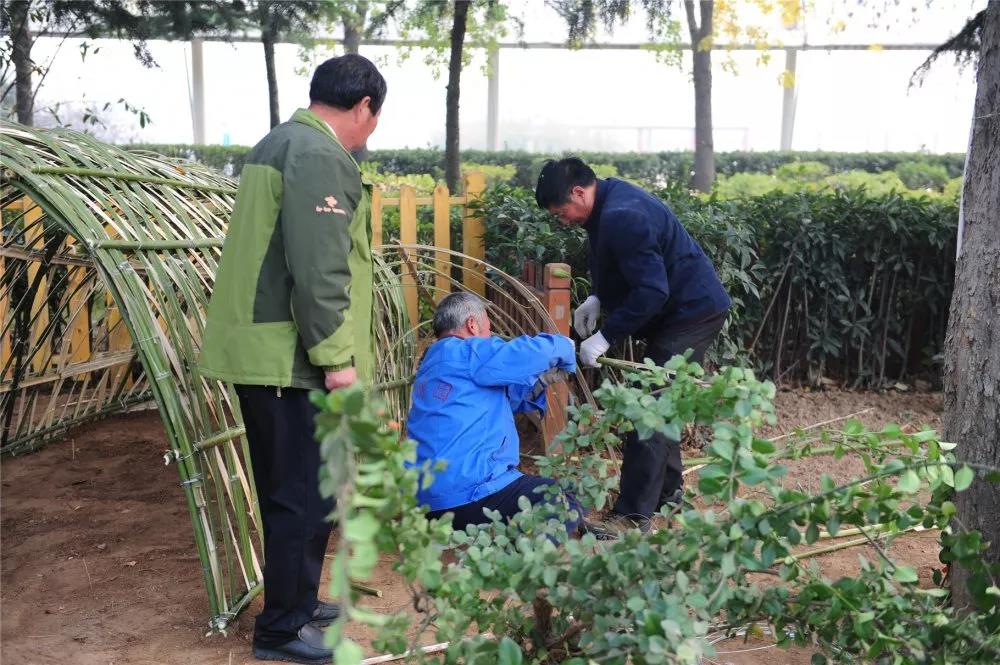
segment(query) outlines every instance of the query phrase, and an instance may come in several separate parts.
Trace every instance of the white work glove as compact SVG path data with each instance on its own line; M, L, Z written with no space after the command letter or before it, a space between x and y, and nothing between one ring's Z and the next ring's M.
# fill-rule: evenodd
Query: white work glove
M596 296L590 295L574 312L574 328L581 338L589 336L593 332L596 327L600 312L600 301Z
M597 359L609 350L610 345L601 332L598 332L581 343L579 354L581 364L585 367L598 367Z

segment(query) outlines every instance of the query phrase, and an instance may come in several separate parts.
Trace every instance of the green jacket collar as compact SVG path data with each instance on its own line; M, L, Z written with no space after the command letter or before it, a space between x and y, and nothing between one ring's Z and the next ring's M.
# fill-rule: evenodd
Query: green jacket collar
M315 113L306 108L299 108L292 114L291 122L298 122L314 128L322 132L332 139L345 153L351 161L360 171L360 167L352 155L342 143L327 123Z

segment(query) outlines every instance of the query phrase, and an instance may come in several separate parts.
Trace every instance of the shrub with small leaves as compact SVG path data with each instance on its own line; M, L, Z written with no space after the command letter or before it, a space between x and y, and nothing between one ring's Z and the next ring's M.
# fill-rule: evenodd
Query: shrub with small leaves
M332 592L345 606L344 618L330 629L338 665L359 663L361 650L343 635L344 621L353 620L381 628L376 647L397 652L416 646L405 638L433 629L438 640L450 642L444 658L447 663L695 663L714 654L709 637L769 625L779 646L811 645L818 650L813 662L993 663L1000 659L999 571L983 562L980 535L956 525L950 495L967 487L976 473L996 474L994 470L959 465L933 431L909 433L893 425L874 433L851 421L840 432L802 433L779 446L754 434L762 424L773 421L774 386L745 369L727 368L712 376L678 356L663 367L648 365L621 384L606 383L594 393L600 405L572 409L571 420L547 456L535 458L539 469L590 508L604 507L616 482L609 454L632 428L644 437L656 430L675 437L689 423L708 425L714 434L693 485L678 508L662 514L673 526L644 534L635 529L616 542L569 538L562 524L572 509L550 488L551 502L533 506L523 499L520 512L506 524L493 512L488 524L453 532L446 518L429 521L414 499L418 482L431 482L431 467L413 468L414 449L379 413L379 402L354 389L314 398L323 411L317 420L324 459L323 492L337 497L340 544L331 575ZM915 569L892 557L884 544L915 528L941 529L944 560L968 569L978 607L960 615L948 605L946 588L920 584ZM411 592L416 615L377 615L354 605L349 582L370 577L380 551L393 553ZM855 575L830 580L802 547L849 528L856 528L875 546L872 558L862 557ZM856 456L864 462L865 475L839 484L825 476L815 493L785 486L786 460L819 453ZM443 550L450 550L452 563L442 562Z

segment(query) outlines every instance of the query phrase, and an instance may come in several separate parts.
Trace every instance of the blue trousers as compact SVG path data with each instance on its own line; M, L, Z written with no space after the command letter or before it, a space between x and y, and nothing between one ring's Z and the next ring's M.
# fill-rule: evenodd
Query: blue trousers
M454 513L453 528L462 531L468 524L484 524L490 522L483 512L485 508L499 512L507 521L520 511L517 500L522 496L526 496L533 506L547 502L547 497L536 489L555 484L554 480L537 476L522 475L501 490L478 501L447 509L428 512L428 518L437 518L449 512ZM585 511L571 494L566 496L571 509L575 509L580 517L566 524L567 530L571 534L575 532Z

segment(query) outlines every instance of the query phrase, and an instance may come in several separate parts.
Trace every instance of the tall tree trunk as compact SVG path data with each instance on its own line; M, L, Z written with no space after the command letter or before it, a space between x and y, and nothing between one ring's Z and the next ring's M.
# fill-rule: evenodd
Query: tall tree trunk
M15 92L16 98L15 105L18 122L25 125L33 125L33 106L32 73L33 67L31 58L32 38L30 30L30 2L26 0L18 0L10 3L9 7L12 36L12 57L15 67Z
M344 33L343 44L346 53L359 54L361 35L359 28L345 16L343 24Z
M990 0L984 18L971 139L963 192L964 234L958 257L946 345L944 372L945 439L959 444L955 454L959 460L1000 467L1000 319L997 314L1000 303L1000 116L997 112L1000 107L1000 0ZM956 494L955 501L958 521L967 528L979 530L990 545L985 557L989 562L1000 563L1000 486L980 478L967 491ZM952 567L952 603L959 608L970 607L973 600L967 588L968 571Z
M457 192L461 176L460 169L459 106L463 48L470 0L455 0L454 15L450 41L451 46L446 101L446 133L445 148L446 166L445 175L447 185L450 191Z
M343 44L346 53L358 54L363 30L368 12L368 5L367 1L361 0L355 0L353 4L344 9L342 13L342 20L344 32Z
M270 119L270 127L272 128L281 123L280 116L278 92L278 86L275 67L275 36L271 31L262 32L261 39L264 50L265 62L268 90L269 109Z
M711 45L704 41L712 35L712 16L715 2L708 0L700 1L700 25L695 15L693 0L684 1L692 48L693 66L693 79L695 91L695 159L692 186L701 192L709 192L714 184L715 176L714 146L712 120L712 80Z

